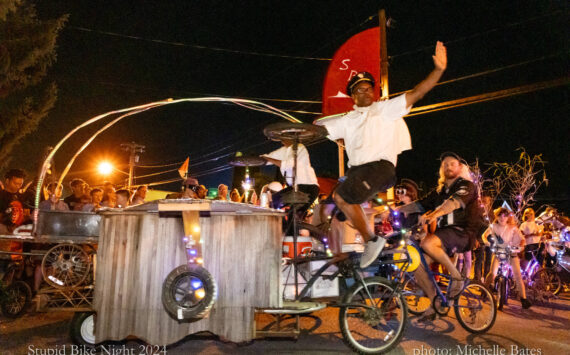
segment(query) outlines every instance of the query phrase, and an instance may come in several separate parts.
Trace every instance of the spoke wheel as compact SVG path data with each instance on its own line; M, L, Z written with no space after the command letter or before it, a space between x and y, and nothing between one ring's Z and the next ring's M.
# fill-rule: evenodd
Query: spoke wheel
M89 273L91 266L91 261L89 256L81 246L73 244L59 244L48 251L43 258L41 268L44 279L50 285L57 288L70 287L79 285L85 280Z
M26 310L30 302L32 294L31 289L28 284L22 281L14 281L10 286L6 287L5 294L6 292L5 300L2 301L0 305L2 310L3 315L9 318L16 318L23 314Z
M483 285L476 283L471 283L463 290L455 301L454 306L454 311L458 321L463 328L472 333L485 333L493 326L496 319L497 311L494 298L489 290Z
M533 283L533 287L538 291L550 292L555 295L559 293L562 288L562 285L560 277L554 270L547 268L542 268L534 275L532 279Z
M394 292L394 286L384 278L378 277L372 277L364 280L367 285L366 289L359 282L352 286L345 295L343 301L344 306L340 307L339 320L344 342L354 351L361 354L377 354L386 352L395 347L400 341L407 326L407 309L406 302L402 294Z

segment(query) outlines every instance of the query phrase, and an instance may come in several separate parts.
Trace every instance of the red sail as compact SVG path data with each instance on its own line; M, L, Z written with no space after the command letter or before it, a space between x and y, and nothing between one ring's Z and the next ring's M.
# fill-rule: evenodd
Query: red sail
M348 82L353 76L359 72L366 71L372 74L376 80L375 91L375 96L380 97L380 29L376 27L364 31L357 34L352 37L337 50L329 67L325 79L323 89L323 104L322 111L324 116L350 111L353 105L352 99L346 95L346 86Z

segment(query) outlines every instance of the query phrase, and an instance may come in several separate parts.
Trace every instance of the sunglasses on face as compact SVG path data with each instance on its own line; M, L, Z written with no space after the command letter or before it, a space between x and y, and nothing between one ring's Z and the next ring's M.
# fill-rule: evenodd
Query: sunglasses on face
M407 191L407 189L405 188L400 187L396 187L395 190L395 194L398 195L406 195Z

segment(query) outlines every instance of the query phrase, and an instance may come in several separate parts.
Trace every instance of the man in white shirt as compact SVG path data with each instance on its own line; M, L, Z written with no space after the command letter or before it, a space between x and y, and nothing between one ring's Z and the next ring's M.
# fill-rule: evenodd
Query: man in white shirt
M411 107L436 85L447 66L446 49L442 42L437 42L433 58L435 69L413 89L395 98L384 101L374 101L374 78L367 72L360 73L350 79L347 86L347 94L355 101L354 110L342 116L323 120L316 123L327 128L331 140L343 139L349 160L349 169L346 180L336 188L333 196L336 204L352 222L367 243L359 265L363 268L371 264L378 256L384 245L385 240L376 236L369 225L360 204L374 197L377 193L393 186L396 181L395 168L398 154L405 150L411 149L411 139L403 117L410 111Z
M298 190L307 194L310 201L297 209L300 211L306 211L317 197L319 192L319 188L317 178L314 170L311 165L309 154L306 148L303 144L299 143L297 149L297 168L295 181L298 186ZM274 208L279 208L281 203L281 196L292 190L293 180L293 171L295 162L293 148L294 141L282 140L283 147L265 155L261 155L266 161L279 167L281 172L285 179L289 187L273 194L272 199Z

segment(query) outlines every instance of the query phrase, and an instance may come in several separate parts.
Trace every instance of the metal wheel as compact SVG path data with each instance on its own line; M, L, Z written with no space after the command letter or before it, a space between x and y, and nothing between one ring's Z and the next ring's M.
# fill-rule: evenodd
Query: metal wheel
M539 291L543 291L550 292L554 295L558 294L562 288L562 283L560 277L554 270L547 268L541 268L532 278L533 283L533 287Z
M10 286L6 287L5 294L6 292L5 298L0 304L1 309L3 315L9 318L17 318L25 312L28 305L31 299L32 293L31 289L28 284L22 281L15 281Z
M207 315L214 303L217 297L217 286L213 277L205 268L196 265L190 266L186 265L182 265L171 271L163 283L162 298L163 304L170 316L179 321L200 319Z
M73 342L78 345L82 345L89 349L94 348L96 344L95 343L95 312L77 312L72 319L70 327L70 335Z
M91 267L91 261L88 255L81 246L73 244L59 244L49 250L45 255L42 261L41 268L44 279L50 285L57 288L70 287L80 285L88 275Z
M343 299L344 306L340 307L339 320L344 342L354 351L361 354L377 354L387 352L398 344L404 333L407 325L407 308L405 300L402 294L394 292L395 286L385 279L380 277L364 278L366 288L358 282L348 290Z
M489 290L483 285L476 283L471 283L463 290L455 301L454 306L454 311L458 321L463 328L472 333L482 333L486 332L493 326L496 319L497 311L494 298Z

